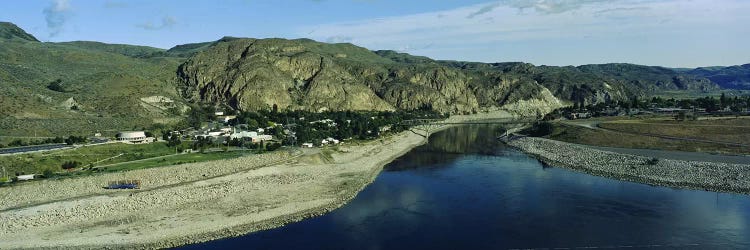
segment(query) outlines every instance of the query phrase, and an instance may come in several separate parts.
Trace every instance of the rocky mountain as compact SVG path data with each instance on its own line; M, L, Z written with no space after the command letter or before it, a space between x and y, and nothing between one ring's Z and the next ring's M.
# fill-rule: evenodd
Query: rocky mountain
M481 74L442 64L430 59L385 52L376 53L350 44L327 44L305 39L294 40L274 39L235 39L218 43L188 59L178 70L178 79L181 83L184 96L190 100L214 103L226 103L239 110L276 109L301 109L314 111L335 110L405 110L428 109L446 113L470 113L485 109L498 108L507 104L518 103L517 108L533 112L546 112L564 104L543 87L530 79L506 79L494 78L489 81L477 81ZM530 107L519 102L537 100L538 107ZM396 59L391 56L400 56L403 60Z
M575 102L586 104L628 100L633 96L646 96L659 91L688 91L705 92L718 90L719 86L707 79L665 68L625 64L586 65L577 67L536 66L524 63L484 63L441 61L390 51L372 51L349 44L327 44L305 39L292 40L278 39L234 39L214 43L187 60L178 70L178 80L184 96L189 100L213 103L225 103L238 110L277 109L302 109L315 111L332 110L404 110L429 109L445 113L469 113L491 109L505 109L524 115L535 115L545 113L555 108Z

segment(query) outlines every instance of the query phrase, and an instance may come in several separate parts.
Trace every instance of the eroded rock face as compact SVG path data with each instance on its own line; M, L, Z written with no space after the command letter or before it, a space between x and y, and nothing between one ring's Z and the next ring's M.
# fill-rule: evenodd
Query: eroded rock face
M522 116L536 116L573 103L586 104L628 100L633 96L644 96L656 90L700 90L713 89L716 85L707 80L680 75L671 69L625 64L588 65L577 67L562 67L536 66L525 63L498 63L494 64L440 61L388 51L373 52L350 44L327 44L304 39L295 40L275 39L227 39L220 41L189 59L179 67L177 74L184 96L193 101L226 104L238 110L256 110L265 109L322 111L331 110L432 110L443 113L463 114L492 109L505 109Z
M301 44L306 41L293 41L277 39L260 40L252 39L241 39L233 41L220 43L208 50L198 54L189 60L178 69L178 76L182 82L184 95L194 100L210 102L222 102L241 110L251 110L268 109L274 106L281 110L288 109L304 109L313 111L334 110L394 110L393 106L379 98L365 83L361 77L355 77L334 58L325 54L309 50Z
M395 62L365 49L345 44L324 44L306 40L258 39L238 39L217 44L191 58L178 68L178 78L182 85L183 93L187 98L197 101L228 104L232 107L241 110L269 109L275 106L280 109L320 111L331 110L406 110L427 109L445 113L471 113L480 110L480 100L476 93L481 93L481 102L487 106L501 106L510 88L512 80L499 82L486 89L472 85L472 77L458 69L434 63L430 64L413 65Z

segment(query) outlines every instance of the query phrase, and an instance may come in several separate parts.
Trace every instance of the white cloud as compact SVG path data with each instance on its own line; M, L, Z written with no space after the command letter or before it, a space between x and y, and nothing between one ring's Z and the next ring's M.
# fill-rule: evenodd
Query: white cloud
M463 60L523 60L523 58L504 58L502 53L508 43L539 42L553 45L557 41L571 41L589 38L601 38L610 41L638 37L645 37L666 40L670 37L699 32L715 32L724 29L736 29L750 20L744 11L750 11L750 1L728 0L696 0L692 1L670 0L617 0L613 1L593 0L572 1L554 0L539 0L531 1L507 0L463 7L450 10L339 23L333 23L301 28L298 33L320 41L333 41L343 37L349 42L372 49L391 49L407 51L438 58L446 58L444 51L457 50L465 52L464 58L451 58ZM487 48L501 48L496 51L486 51ZM495 59L487 59L491 55L495 55ZM624 49L631 45L621 44Z
M167 28L171 28L177 24L177 20L173 17L168 15L162 18L160 23L159 24L155 24L152 22L148 22L140 24L137 24L136 27L137 27L148 30L159 30Z
M69 0L53 0L48 7L46 7L43 11L49 32L49 37L55 37L61 33L65 24L69 19L72 13L72 9Z

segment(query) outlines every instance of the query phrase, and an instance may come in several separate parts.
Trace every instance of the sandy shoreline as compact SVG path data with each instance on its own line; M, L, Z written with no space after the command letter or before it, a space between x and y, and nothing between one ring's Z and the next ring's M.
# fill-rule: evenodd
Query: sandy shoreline
M648 157L604 151L581 145L540 138L528 137L522 137L511 140L508 144L536 157L547 164L572 169L594 175L615 179L661 186L746 194L750 194L750 165L713 162L690 161L667 159L659 159L655 161Z

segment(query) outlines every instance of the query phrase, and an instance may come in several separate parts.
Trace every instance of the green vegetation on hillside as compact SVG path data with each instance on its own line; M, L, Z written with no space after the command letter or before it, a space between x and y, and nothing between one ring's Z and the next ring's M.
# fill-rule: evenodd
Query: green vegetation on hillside
M108 44L99 42L91 41L73 41L71 42L61 42L56 44L94 51L105 52L119 54L131 57L151 57L156 54L161 53L167 50L145 46L141 46L120 44Z

